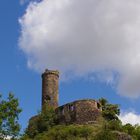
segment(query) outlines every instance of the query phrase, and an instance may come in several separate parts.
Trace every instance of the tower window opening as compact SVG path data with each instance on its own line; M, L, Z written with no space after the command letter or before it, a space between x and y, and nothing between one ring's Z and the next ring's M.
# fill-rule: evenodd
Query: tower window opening
M69 105L68 107L69 111L73 111L74 110L74 106L73 105Z
M75 106L71 105L71 111L74 111L74 107Z
M51 100L50 96L46 95L45 100Z
M64 115L65 111L64 113L64 109L62 109L62 115Z
M101 107L101 106L98 102L97 104L97 108L100 109Z

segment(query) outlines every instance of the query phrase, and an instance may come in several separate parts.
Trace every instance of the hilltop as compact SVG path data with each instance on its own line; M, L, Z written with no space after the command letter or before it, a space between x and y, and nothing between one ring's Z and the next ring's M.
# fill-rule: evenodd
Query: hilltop
M106 99L101 98L99 101L102 106L103 110L101 115L96 122L89 124L60 124L59 121L58 117L54 109L52 108L47 109L45 112L41 112L36 116L30 119L28 127L24 135L21 140L131 140L135 137L135 140L139 140L140 132L140 126L134 127L129 124L125 125L122 125L122 124L118 117L120 111L118 105L109 104ZM136 137L136 133L137 131L137 135Z

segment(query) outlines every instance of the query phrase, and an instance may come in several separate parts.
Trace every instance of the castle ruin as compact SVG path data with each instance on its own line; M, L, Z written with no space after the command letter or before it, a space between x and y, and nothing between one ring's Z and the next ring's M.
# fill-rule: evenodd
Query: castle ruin
M42 111L48 107L50 107L54 108L58 116L59 122L61 124L70 124L74 123L79 124L93 123L97 121L98 118L101 114L101 107L98 101L91 99L86 99L80 100L65 104L66 105L58 106L59 87L59 72L56 70L49 70L47 69L42 75Z

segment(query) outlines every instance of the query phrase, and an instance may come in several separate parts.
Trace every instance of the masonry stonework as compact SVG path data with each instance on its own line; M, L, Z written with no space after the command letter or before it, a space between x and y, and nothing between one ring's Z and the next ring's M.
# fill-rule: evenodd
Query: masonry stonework
M86 99L84 100L80 100L69 103L59 107L56 109L57 115L58 113L59 122L63 124L69 124L73 123L80 124L95 123L101 115L101 108L100 104L96 101L91 99Z
M58 107L58 92L59 72L56 70L52 70L54 71L46 69L44 73L42 75L42 110L46 108L46 107L50 107L54 108L54 109Z

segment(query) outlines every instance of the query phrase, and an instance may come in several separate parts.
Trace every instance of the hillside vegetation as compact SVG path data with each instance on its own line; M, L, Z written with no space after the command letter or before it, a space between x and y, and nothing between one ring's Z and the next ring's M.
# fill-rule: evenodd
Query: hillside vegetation
M57 121L57 117L54 110L51 108L45 111L46 112L41 112L36 116L32 118L29 122L29 125L21 139L22 140L125 140L132 140L132 139L136 140L140 140L140 126L136 125L137 126L133 126L130 124L122 125L122 123L119 119L118 116L120 112L119 106L117 105L107 103L109 102L105 99L102 98L98 101L101 103L103 111L102 112L102 117L98 120L96 124L79 125L75 124L67 125L59 125L59 122Z

